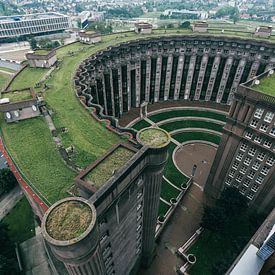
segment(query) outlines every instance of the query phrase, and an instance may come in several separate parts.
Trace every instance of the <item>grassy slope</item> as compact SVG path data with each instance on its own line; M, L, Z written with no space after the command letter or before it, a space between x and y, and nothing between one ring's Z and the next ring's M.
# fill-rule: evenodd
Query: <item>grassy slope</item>
M165 203L161 201L160 200L159 209L159 214L160 216L164 216L167 212L169 210L170 206Z
M34 218L32 210L26 198L23 198L22 200L18 202L16 206L11 211L2 221L8 225L10 232L9 230L9 235L12 241L15 242L20 243L34 236Z
M11 75L4 73L0 72L0 92L2 89L2 87L3 89L8 80L9 79L11 78Z

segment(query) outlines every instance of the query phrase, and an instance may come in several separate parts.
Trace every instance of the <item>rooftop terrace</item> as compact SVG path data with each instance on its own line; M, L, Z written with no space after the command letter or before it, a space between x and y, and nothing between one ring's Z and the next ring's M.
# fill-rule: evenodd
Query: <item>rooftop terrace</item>
M252 88L255 90L270 96L275 96L275 74L271 74L273 75L268 75L267 77L263 78L260 80L260 84L256 85L252 85Z

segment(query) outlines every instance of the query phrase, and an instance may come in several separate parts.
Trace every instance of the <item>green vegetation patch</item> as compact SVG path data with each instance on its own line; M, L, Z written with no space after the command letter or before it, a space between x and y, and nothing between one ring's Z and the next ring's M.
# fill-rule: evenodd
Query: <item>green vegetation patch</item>
M87 230L92 221L93 215L91 210L89 206L85 203L78 201L66 201L57 206L52 210L47 218L46 223L46 228L47 232L53 239L63 241L71 240L80 236Z
M76 175L76 173L69 169L62 160L60 155L56 148L50 132L43 118L40 117L22 121L12 124L5 124L2 117L1 125L5 143L8 148L10 153L22 171L26 178L30 179L36 191L40 192L51 204L58 200L67 196L67 189L73 185L73 180Z
M34 53L36 55L40 55L44 56L49 54L51 51L52 50L42 49L37 49L39 50L35 50Z
M84 180L89 182L97 188L99 188L108 180L112 177L114 171L115 171L119 169L129 161L135 153L135 152L132 151L128 149L121 147L119 147L114 151L102 161L93 169L85 176Z
M168 202L170 202L170 199L174 198L176 199L180 193L180 191L178 190L170 184L164 179L162 180L161 191L161 197Z
M214 119L219 120L225 122L226 120L226 116L222 114L209 111L204 111L185 109L181 109L183 110L177 110L164 112L153 115L152 115L148 118L151 118L149 119L156 123L161 121L163 120L170 119L176 117L188 117L186 116L195 117L201 117Z
M32 96L29 90L25 90L21 91L14 91L2 94L2 98L9 98L11 103L13 103L25 100L31 100L32 98Z
M204 121L188 120L184 120L182 121L178 121L170 122L166 124L161 125L160 127L165 130L169 132L174 130L186 128L201 128L210 129L218 132L222 132L223 126L223 125L218 124L211 122Z
M173 138L177 140L177 141L181 143L191 140L199 140L206 141L214 143L218 145L220 141L221 137L214 134L207 133L203 132L184 132L182 133L181 133L173 135Z
M11 68L1 67L0 65L0 71L4 71L10 73L16 73L16 70L10 69Z
M273 73L273 75L266 77L260 80L260 84L258 85L253 85L252 88L257 91L273 97L275 96L275 76Z
M4 88L7 82L11 77L11 75L1 72L0 73L0 91Z
M146 128L142 130L138 133L138 137L142 143L144 145L149 146L153 148L160 148L164 146L168 143L170 139L170 135L166 132L158 128L154 128L150 127L152 128Z
M152 126L151 125L151 124L144 120L140 120L131 127L132 128L136 129L138 131L144 128Z
M171 206L169 205L168 205L162 201L160 199L159 210L159 216L163 216L167 213Z
M20 243L34 236L35 235L34 222L34 218L32 209L28 202L26 198L24 197L23 199L19 201L16 205L10 212L2 221L4 223L8 225L9 231L8 233L10 238L13 242Z

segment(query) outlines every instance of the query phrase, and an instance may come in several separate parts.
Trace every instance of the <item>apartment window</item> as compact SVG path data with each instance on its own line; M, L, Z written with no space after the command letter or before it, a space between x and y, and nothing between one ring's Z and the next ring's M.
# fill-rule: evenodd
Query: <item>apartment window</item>
M240 150L245 152L248 147L248 145L244 143L242 143L240 147Z
M261 124L261 125L259 129L261 131L266 132L268 128L268 125L266 124Z
M138 212L141 208L142 206L141 202L139 205L138 203L137 210Z
M237 160L241 161L243 156L244 156L244 153L240 152L239 152L236 157Z
M242 166L239 172L242 174L245 174L247 170L247 167L246 166Z
M267 165L272 166L273 166L275 159L273 157L269 157L266 162Z
M230 170L229 175L229 177L234 177L235 171L234 170Z
M242 181L243 177L243 175L239 174L238 174L236 178L236 181L240 183Z
M250 126L254 127L255 129L257 127L258 121L259 120L253 119L252 120L250 124Z
M254 114L254 118L255 117L260 119L262 117L264 110L265 109L257 108Z
M253 169L257 171L259 168L261 164L260 162L256 161L255 161L252 166L252 170Z
M251 200L253 199L254 195L254 193L253 192L249 192L249 194L247 196L248 199Z
M237 169L239 165L240 164L236 161L234 161L232 167L233 169L237 170Z
M137 195L137 199L140 199L142 196L142 192L139 192Z
M246 190L247 189L243 186L242 186L239 191L240 191L241 194L244 194Z
M253 135L253 133L251 132L246 132L245 137L249 139L252 139Z
M260 151L257 157L257 159L259 159L261 161L263 161L265 157L265 153L261 152Z
M244 161L244 164L248 166L249 166L252 159L250 157L246 157Z
M272 146L272 142L267 140L265 142L264 140L263 146L268 147L266 148L270 148Z
M274 116L274 113L270 112L267 112L264 118L264 122L265 121L269 123L271 122Z
M248 178L253 179L255 175L256 172L252 170L250 170L247 176Z
M256 183L254 183L251 188L252 191L257 192L258 188L259 190L259 185Z
M230 185L231 183L231 178L228 177L225 182L225 184Z
M250 179L246 178L244 181L243 185L247 187L250 185Z
M254 156L257 150L255 147L250 147L248 153L249 155Z
M261 171L261 172L263 175L267 175L270 169L266 166L264 166Z
M137 231L141 230L142 226L143 225L139 224L136 230Z
M138 221L142 218L142 214L139 214L137 217L137 221Z
M263 182L264 178L263 176L259 175L256 180L257 183L261 184Z
M254 139L255 142L260 143L262 142L262 138L258 136L257 135Z
M269 133L271 133L269 134L275 136L275 128L272 128Z

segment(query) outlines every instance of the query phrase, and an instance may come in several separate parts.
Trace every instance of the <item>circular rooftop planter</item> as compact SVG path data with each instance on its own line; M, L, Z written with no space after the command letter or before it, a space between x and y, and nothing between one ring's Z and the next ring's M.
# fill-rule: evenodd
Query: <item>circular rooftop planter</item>
M185 190L186 188L187 190L187 184L186 183L182 183L181 185L181 189Z
M159 215L161 216L158 216L158 223L163 224L165 220L165 217L163 215Z
M176 205L177 201L175 198L171 198L170 201L171 204Z
M42 233L45 239L50 243L56 246L66 246L74 244L80 241L86 237L91 231L95 225L96 221L96 210L93 205L88 203L85 199L77 197L73 197L69 198L66 198L52 205L48 210L44 216L42 222Z
M187 261L191 264L195 264L196 263L196 259L195 255L191 254L188 254L187 257Z
M138 132L137 137L137 141L141 144L145 146L147 146L154 149L157 149L165 147L170 143L171 137L169 133L164 130L160 128L152 127L147 127L149 128L145 128Z

